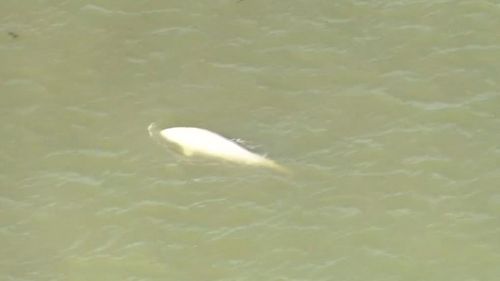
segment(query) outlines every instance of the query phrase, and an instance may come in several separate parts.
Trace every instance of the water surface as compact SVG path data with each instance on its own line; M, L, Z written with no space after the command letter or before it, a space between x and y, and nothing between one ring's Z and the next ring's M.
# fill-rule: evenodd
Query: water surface
M0 5L0 119L0 219L0 280L440 280L498 280L500 276L500 168L500 62L500 6L493 1L298 1L224 0L218 1L3 1ZM290 177L263 170L206 161L188 161L150 140L146 128L152 120L167 126L200 126L231 137L244 139L252 149L270 157L294 171Z

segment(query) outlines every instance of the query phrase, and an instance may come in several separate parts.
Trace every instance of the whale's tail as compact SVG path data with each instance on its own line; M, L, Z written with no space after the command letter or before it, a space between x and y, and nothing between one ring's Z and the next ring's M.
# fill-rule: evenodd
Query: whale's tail
M270 159L265 158L265 162L262 165L273 170L281 173L287 175L292 175L292 174L291 170L277 163Z

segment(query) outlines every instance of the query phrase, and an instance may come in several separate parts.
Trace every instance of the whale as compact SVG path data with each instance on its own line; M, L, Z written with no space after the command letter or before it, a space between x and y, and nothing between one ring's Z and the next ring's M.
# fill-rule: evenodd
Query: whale
M226 138L219 134L206 129L194 127L173 127L160 130L154 122L148 126L148 132L151 137L160 139L177 147L184 156L191 157L201 156L224 161L243 165L267 168L288 174L289 170L276 162L262 155L252 152L230 139Z

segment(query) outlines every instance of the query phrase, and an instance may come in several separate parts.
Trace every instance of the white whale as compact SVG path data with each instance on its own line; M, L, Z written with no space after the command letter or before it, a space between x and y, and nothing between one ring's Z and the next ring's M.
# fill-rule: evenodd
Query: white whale
M281 172L290 173L287 169L270 159L252 152L246 149L234 142L218 134L205 129L192 127L178 127L168 128L161 130L157 129L156 124L152 122L148 127L148 132L151 137L160 137L164 140L177 146L185 156L203 156L212 158L225 160L230 162L253 166L270 168Z

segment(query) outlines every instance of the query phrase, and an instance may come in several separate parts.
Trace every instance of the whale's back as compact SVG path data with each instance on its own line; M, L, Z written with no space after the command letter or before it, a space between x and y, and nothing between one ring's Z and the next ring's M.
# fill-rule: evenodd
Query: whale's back
M185 127L175 127L162 130L160 133L163 138L179 146L186 155L198 154L223 158L229 160L251 164L251 162L257 161L261 161L262 156L253 153L247 150L236 143L218 134L201 128Z

